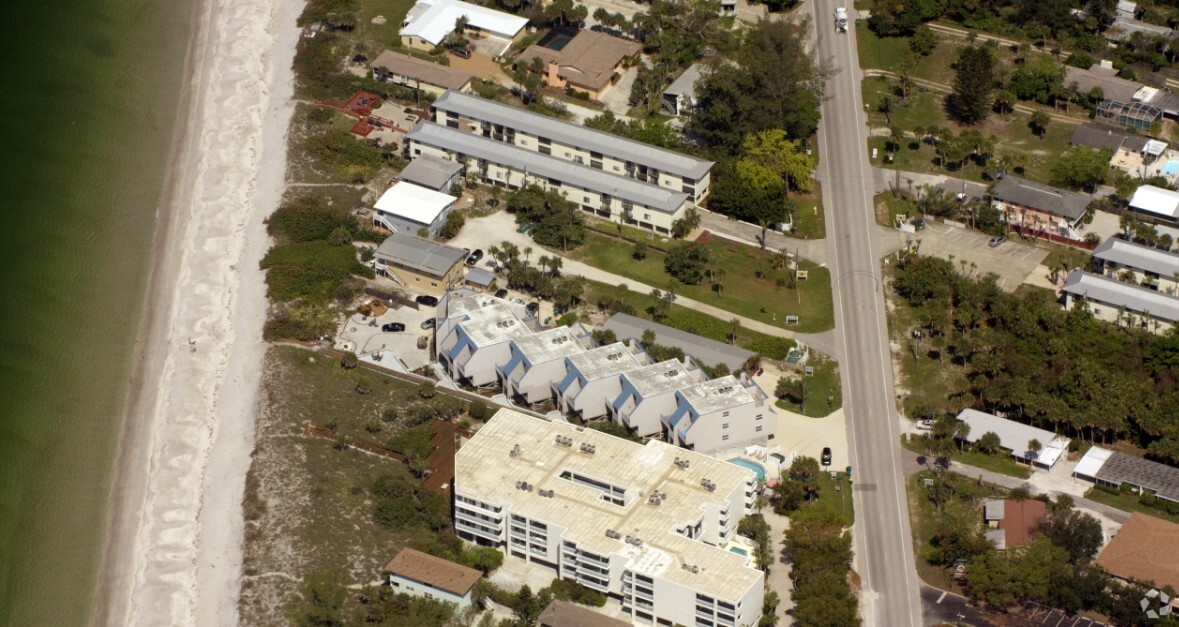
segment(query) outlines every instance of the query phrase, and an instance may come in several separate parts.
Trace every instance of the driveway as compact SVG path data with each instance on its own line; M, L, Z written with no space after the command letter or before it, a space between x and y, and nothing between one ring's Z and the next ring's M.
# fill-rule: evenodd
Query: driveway
M339 340L351 342L357 355L363 355L383 351L390 351L411 371L429 363L431 358L428 349L418 349L416 343L419 336L429 336L432 331L420 329L422 322L433 316L434 309L425 307L416 310L411 307L403 306L396 309L390 309L383 315L377 318L362 316L356 313L349 317L338 333ZM405 332L382 332L381 325L397 322L405 325Z
M911 235L897 229L879 227L884 249L895 251L909 241L920 241L919 253L951 260L956 269L970 276L977 276L990 272L999 276L999 286L1010 293L1032 275L1048 253L1046 249L1020 242L1018 237L1014 237L994 248L988 246L990 235L967 229L930 222L926 229Z
M629 97L632 87L638 72L638 67L636 66L628 69L614 86L607 90L598 100L616 115L625 117L630 110Z

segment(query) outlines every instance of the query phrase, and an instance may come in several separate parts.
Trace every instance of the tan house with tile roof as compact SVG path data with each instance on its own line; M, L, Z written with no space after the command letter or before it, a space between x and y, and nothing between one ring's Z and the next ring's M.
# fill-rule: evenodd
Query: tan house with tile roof
M516 61L517 67L522 69L528 66L533 58L540 58L546 68L543 77L549 87L572 88L586 93L595 100L616 83L625 71L627 60L639 53L642 47L639 43L629 41L596 31L580 31L559 50L538 45L529 46Z
M391 51L385 50L372 63L374 80L390 82L437 96L441 95L448 90L470 93L473 76L465 72L439 64Z

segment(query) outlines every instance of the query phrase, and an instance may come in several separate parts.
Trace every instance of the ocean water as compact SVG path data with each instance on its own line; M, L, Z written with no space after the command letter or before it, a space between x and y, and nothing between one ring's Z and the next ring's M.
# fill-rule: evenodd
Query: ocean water
M135 337L142 312L156 215L175 138L188 49L196 16L194 0L6 0L0 21L0 212L0 625L84 625L89 619L104 538L107 505Z

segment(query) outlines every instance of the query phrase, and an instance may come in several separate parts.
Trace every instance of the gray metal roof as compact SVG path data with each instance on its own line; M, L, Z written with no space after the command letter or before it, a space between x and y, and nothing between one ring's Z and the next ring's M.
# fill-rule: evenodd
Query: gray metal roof
M1051 214L1068 218L1075 221L1083 217L1091 200L1089 196L1007 175L993 189L991 195L999 200L1046 212Z
M455 162L426 155L415 157L405 168L400 175L403 180L436 190L440 190L453 176L462 171L462 165Z
M1179 255L1134 243L1111 236L1101 243L1093 252L1094 257L1101 260L1139 269L1148 272L1152 272L1169 279L1179 272Z
M688 355L709 366L725 363L732 371L739 369L750 357L755 356L754 352L633 316L616 312L601 328L612 330L618 339L641 339L643 332L649 329L655 333L657 344L680 348Z
M1118 70L1111 68L1104 68L1096 64L1090 68L1085 69L1067 66L1065 70L1064 86L1070 86L1075 82L1081 94L1087 94L1095 87L1101 87L1104 98L1128 103L1143 84L1117 77Z
M672 215L681 208L687 199L686 194L581 165L431 122L422 121L406 134L406 141L418 142L422 144L503 165L542 179L552 179L571 185L643 205Z
M432 104L435 109L453 112L465 117L502 125L539 137L546 137L556 142L599 153L696 180L708 174L714 163L686 155L564 121L516 107L475 96L454 91L447 91Z
M1120 485L1124 483L1153 490L1161 497L1174 501L1179 501L1179 468L1114 451L1098 471L1096 477L1099 481Z
M485 269L479 268L470 268L467 272L464 281L485 287L490 285L496 278L495 274Z
M1139 135L1128 133L1123 130L1102 124L1086 123L1078 127L1074 132L1070 140L1072 144L1114 151L1121 149L1137 153L1142 152L1149 138Z
M1137 314L1145 314L1170 322L1179 321L1179 299L1164 294L1150 289L1133 285L1081 270L1074 270L1068 276L1062 289L1066 293L1099 303L1122 308Z
M1029 441L1037 439L1045 450L1057 436L1053 432L977 410L968 408L958 414L957 419L967 423L971 428L966 440L972 443L989 431L999 436L1001 446L1021 458L1034 456L1028 448Z
M1169 38L1173 32L1170 28L1153 24L1130 18L1118 16L1105 32L1106 38L1117 41L1128 40L1136 31L1149 35L1155 35Z
M665 94L695 98L695 86L701 77L702 64L697 63L690 66L674 81L664 90Z
M378 259L387 259L401 265L438 277L444 276L457 263L461 263L467 254L461 249L448 246L412 235L401 233L395 233L382 242L375 252Z
M995 520L1001 520L1004 516L1004 508L1005 500L1001 499L987 499L984 504L984 519L988 521Z

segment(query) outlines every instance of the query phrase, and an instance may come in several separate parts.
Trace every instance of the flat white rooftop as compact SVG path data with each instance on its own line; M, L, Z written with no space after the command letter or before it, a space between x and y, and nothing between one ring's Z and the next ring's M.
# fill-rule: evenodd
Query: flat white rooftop
M594 381L619 374L644 366L625 344L617 342L612 344L592 349L584 352L568 355L568 360L587 381Z
M742 405L753 402L754 398L742 384L732 375L715 379L682 389L681 393L700 414L729 409Z
M486 347L515 339L531 336L532 330L505 304L494 303L482 308L470 311L466 314L469 318L459 323L463 331L477 347Z
M643 397L649 398L668 393L700 383L699 379L688 371L684 363L676 359L672 359L626 372L626 378Z
M448 208L456 201L455 197L404 181L400 181L384 192L374 205L376 209L423 225L430 225Z
M705 502L724 509L728 504L726 498L734 489L753 490L753 471L655 440L642 445L589 429L580 429L569 424L538 419L503 408L456 453L455 491L492 503L510 504L512 512L567 529L564 537L580 547L602 555L618 554L627 557L629 568L736 602L752 585L762 586L762 572L746 566L746 558L676 533L674 529L699 521ZM601 491L561 477L567 471L625 488L629 505L619 507L600 500ZM700 482L706 479L716 484L716 491L707 490ZM658 492L662 497L658 505L649 503L649 497ZM640 545L626 543L627 535L642 540ZM557 443L558 436L572 440L568 446ZM593 446L593 453L582 452L582 444ZM686 468L676 465L675 460L689 460ZM531 491L518 488L519 481L529 484ZM606 530L617 532L618 538L607 537ZM696 573L684 568L684 564L697 567ZM730 516L743 516L738 510Z
M584 348L568 327L557 327L527 337L517 338L514 343L518 350L534 365L560 359L567 355L583 352Z

